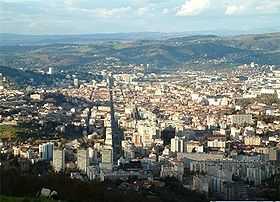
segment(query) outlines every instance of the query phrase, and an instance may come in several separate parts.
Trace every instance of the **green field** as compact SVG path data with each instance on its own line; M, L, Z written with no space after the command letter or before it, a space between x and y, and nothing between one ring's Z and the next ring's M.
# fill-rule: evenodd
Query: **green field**
M8 139L15 138L17 134L19 131L19 130L16 126L6 125L0 125L0 138L3 139Z

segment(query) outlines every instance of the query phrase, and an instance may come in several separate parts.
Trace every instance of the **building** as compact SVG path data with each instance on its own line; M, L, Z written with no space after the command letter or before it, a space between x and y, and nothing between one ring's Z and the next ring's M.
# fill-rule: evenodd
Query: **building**
M30 97L31 99L36 100L42 100L43 98L43 96L39 93L35 93L37 94L31 94Z
M75 87L79 87L79 79L75 78L73 82Z
M177 154L177 158L179 161L183 161L184 163L185 168L190 169L191 165L191 164L194 160L195 162L198 161L216 160L221 160L225 157L224 156L223 154L218 154L200 153L179 153Z
M271 148L269 152L269 160L274 161L280 161L280 149L278 148Z
M101 167L103 169L108 170L112 170L113 162L113 149L110 147L107 147L103 148L103 149L101 153L102 157L100 168Z
M220 192L221 190L221 182L231 182L233 175L245 181L247 181L255 185L259 185L265 180L270 178L271 176L280 172L280 166L271 161L253 160L242 160L224 159L219 160L192 160L190 163L190 171L199 173L203 174L207 173L208 176L214 176L213 180L214 184L211 186L213 190ZM217 180L219 181L217 185Z
M97 179L100 173L99 167L97 166L88 166L86 170L86 172L87 176L90 181Z
M232 127L230 129L230 136L233 138L238 138L238 137L241 133L241 129L240 128Z
M48 73L46 74L52 75L53 73L53 68L51 67L48 68Z
M177 136L176 137L171 139L171 152L185 152L183 151L184 149L184 139L180 138Z
M179 161L169 161L168 163L161 165L160 176L160 177L164 178L165 177L174 177L181 181L183 180L184 170L184 166L183 162Z
M258 136L257 136L251 135L253 136L248 136L244 137L244 144L250 146L259 146L261 143L261 138Z
M89 165L89 150L87 149L78 149L77 154L77 165L78 169L82 171L82 172L86 172L86 170Z
M0 90L3 89L4 89L4 86L3 79L4 81L2 73L0 73Z
M53 167L55 172L59 172L64 171L65 167L65 149L62 149L54 148L53 153Z
M250 114L239 114L235 115L230 115L230 123L233 124L239 125L246 124L252 124L253 122L252 115Z
M89 164L92 164L97 162L98 160L98 154L97 150L92 148L88 148L89 158Z
M207 141L207 144L208 150L212 151L211 150L219 151L224 152L225 152L226 146L226 139L223 137L214 137Z
M187 153L197 152L202 153L204 149L203 150L203 145L201 145L199 141L188 141L184 143L184 152Z
M125 140L122 141L122 145L123 157L126 159L131 159L135 158L135 148L132 142Z
M112 135L113 137L112 132L112 128L109 127L107 128L106 129L105 144L105 145L112 146L113 144Z
M223 96L209 96L208 95L207 100L209 104L209 105L216 106L222 105L224 106L228 105L229 101L229 99Z
M133 132L132 140L133 144L137 147L142 147L143 146L142 137L142 136L135 132L134 134Z
M142 137L141 139L144 147L149 147L151 146L153 142L153 138L156 134L156 128L152 121L142 120L137 122L137 128L138 134Z
M192 190L193 190L203 193L208 194L209 190L209 178L208 176L200 175L194 175L192 181Z
M52 160L53 158L53 152L54 144L52 143L46 143L39 145L39 151L40 159L45 160Z

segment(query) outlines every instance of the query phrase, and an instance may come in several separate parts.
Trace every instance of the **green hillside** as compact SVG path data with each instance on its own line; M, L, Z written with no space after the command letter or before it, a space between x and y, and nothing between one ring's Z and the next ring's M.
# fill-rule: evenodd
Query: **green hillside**
M72 68L76 71L83 71L85 66L94 68L95 65L107 63L107 58L114 58L124 64L150 64L159 69L164 68L170 69L196 63L211 64L217 63L224 64L241 64L253 62L260 64L269 64L280 65L280 33L268 33L270 34L249 35L245 35L229 37L224 37L212 35L205 35L189 36L155 40L142 40L128 41L124 40L110 41L101 41L93 43L89 41L88 43L79 43L78 35L76 43L58 43L42 45L26 45L0 46L0 65L19 69L21 68L33 70L45 70L50 66L55 68L62 69ZM23 73L24 78L29 76L30 72ZM41 81L47 78L38 78ZM0 72L4 71L0 67ZM16 72L13 74L18 74L21 72ZM44 81L48 84L48 79ZM94 72L94 69L89 70Z

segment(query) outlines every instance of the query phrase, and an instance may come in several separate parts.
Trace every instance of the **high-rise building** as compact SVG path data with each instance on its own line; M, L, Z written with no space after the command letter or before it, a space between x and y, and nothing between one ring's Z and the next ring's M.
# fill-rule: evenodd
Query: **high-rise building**
M112 163L113 161L112 149L110 148L104 148L102 151L102 163Z
M79 79L75 78L73 82L75 87L79 87Z
M4 83L3 79L4 81L2 73L0 73L0 90L3 89L4 89L4 84L2 83Z
M54 147L53 143L46 143L39 145L39 154L41 159L44 160L52 160L53 156L53 147Z
M59 172L64 170L65 168L65 149L55 149L54 147L53 154L53 167L55 171L55 172Z
M106 128L106 132L105 143L107 145L112 146L113 142L112 137L112 128L108 128L110 127Z
M280 149L276 148L270 148L269 153L269 160L274 161L280 161Z
M103 169L110 170L112 170L113 162L113 152L112 147L108 147L108 146L104 148L101 153L102 157L101 166L99 166Z
M131 141L123 140L121 144L122 145L123 157L126 159L131 159L135 158L135 147Z
M152 145L154 136L156 135L156 126L151 122L145 120L143 121L138 121L137 124L137 131L140 136L141 134L142 142L144 147L150 147Z
M88 147L89 160L89 164L92 164L97 162L98 160L98 155L97 157L98 152L94 149L90 147L89 149Z
M87 149L82 148L84 149L78 149L77 154L77 165L78 169L79 169L84 172L86 172L86 170L89 165L89 150Z
M132 140L133 144L137 147L142 147L143 146L142 137L143 136L139 135L136 131L134 134L133 132Z
M171 141L171 151L174 152L183 152L184 144L184 139L180 138L177 136L174 137L176 138L172 138Z
M48 72L49 75L52 75L53 73L53 68L51 67L49 67Z

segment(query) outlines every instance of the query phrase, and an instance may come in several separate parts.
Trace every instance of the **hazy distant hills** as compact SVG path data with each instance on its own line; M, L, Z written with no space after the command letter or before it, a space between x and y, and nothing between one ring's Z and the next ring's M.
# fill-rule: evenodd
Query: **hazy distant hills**
M145 63L154 64L160 66L168 66L177 65L196 60L205 59L216 59L221 58L227 56L233 56L237 54L242 54L246 55L247 51L232 47L225 46L221 44L211 42L195 44L195 43L186 44L178 45L167 43L161 42L163 43L151 44L137 44L134 46L117 50L112 52L112 56L119 58L123 61L126 61L130 63Z
M149 32L137 32L133 33L104 33L76 35L30 35L10 34L0 33L0 46L6 45L10 46L11 45L40 45L65 43L69 44L70 43L79 44L98 43L106 41L124 41L147 40L160 40L173 37L180 36L184 36L188 34L184 33L171 33Z
M279 51L280 49L280 34L279 32L277 33L273 33L254 35L244 35L233 37L229 37L224 39L225 43L229 42L231 46L237 46L244 49L256 50L275 51Z
M66 66L80 66L90 64L100 63L110 57L117 58L123 63L145 64L149 63L158 68L170 68L174 67L187 66L191 64L203 65L224 64L239 64L253 62L264 64L269 64L280 65L280 33L274 33L251 35L228 36L224 37L213 35L201 35L187 36L183 33L172 34L152 33L126 33L121 34L109 34L54 36L28 36L4 34L0 34L0 65L19 68L24 67L37 68Z

